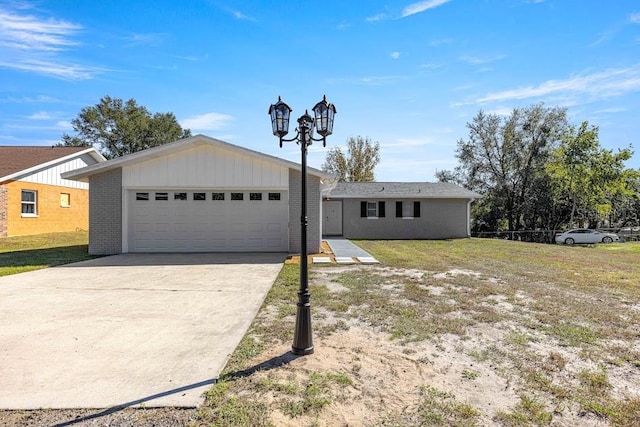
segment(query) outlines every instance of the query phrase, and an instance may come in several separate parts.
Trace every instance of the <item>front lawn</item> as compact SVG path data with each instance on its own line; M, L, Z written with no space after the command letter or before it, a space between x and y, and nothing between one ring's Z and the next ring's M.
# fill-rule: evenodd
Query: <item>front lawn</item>
M0 276L4 276L49 267L80 261L92 258L88 253L88 232L84 231L76 232L51 233L28 236L10 237L0 239Z
M526 425L635 426L640 422L640 243L570 247L485 239L465 239L449 241L362 241L356 242L382 262L381 266L313 267L311 285L315 354L300 358L290 355L298 281L296 265L286 265L242 343L233 354L220 381L210 391L200 411L198 425L377 425L381 426L456 425L522 426Z

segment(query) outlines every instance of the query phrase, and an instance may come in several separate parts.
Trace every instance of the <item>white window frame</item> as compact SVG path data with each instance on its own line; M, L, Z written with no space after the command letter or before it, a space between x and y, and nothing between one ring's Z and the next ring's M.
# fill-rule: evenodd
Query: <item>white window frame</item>
M71 206L71 194L69 193L60 193L60 206L63 208L70 208ZM65 203L63 199L65 198L64 196L66 196L66 203Z
M367 208L366 212L367 214L367 218L378 218L378 202L373 202L367 201Z
M36 190L21 189L21 216L24 217L38 217L38 195ZM33 206L33 213L26 213L22 212L23 206L27 205ZM23 193L33 193L33 201L25 201L23 197Z
M414 219L414 202L412 201L402 201L402 218L405 219Z

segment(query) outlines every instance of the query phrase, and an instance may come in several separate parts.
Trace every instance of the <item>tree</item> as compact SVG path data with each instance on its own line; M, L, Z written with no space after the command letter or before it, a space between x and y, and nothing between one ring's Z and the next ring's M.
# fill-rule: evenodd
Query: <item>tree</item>
M345 154L340 147L334 147L328 151L322 170L329 173L338 176L340 182L363 182L374 181L374 169L380 161L379 148L379 142L373 142L367 137L358 136L347 138L347 153Z
M601 148L598 136L598 128L584 121L578 129L572 126L565 133L560 144L554 152L545 168L552 180L552 188L557 199L565 201L570 207L570 214L568 220L568 226L572 229L577 215L583 222L597 223L601 217L613 218L611 214L615 204L628 203L628 198L634 196L635 192L629 188L634 178L635 171L627 170L624 166L624 161L630 159L633 154L631 148L620 149L617 153Z
M76 135L63 134L61 145L68 146L94 146L108 159L118 157L191 136L191 131L181 127L173 113L156 113L152 115L144 106L139 106L133 98L125 102L120 99L105 96L94 106L84 107L71 123Z
M469 140L458 140L456 156L460 164L452 171L440 171L437 175L438 179L448 181L456 181L471 190L479 192L485 196L487 202L478 204L491 218L491 225L516 230L521 229L526 223L529 227L540 221L539 215L542 210L536 204L535 190L545 183L544 166L553 147L557 144L567 125L566 118L566 110L561 108L546 108L541 104L521 109L515 108L508 117L502 118L494 114L486 114L481 110L467 126L469 130Z

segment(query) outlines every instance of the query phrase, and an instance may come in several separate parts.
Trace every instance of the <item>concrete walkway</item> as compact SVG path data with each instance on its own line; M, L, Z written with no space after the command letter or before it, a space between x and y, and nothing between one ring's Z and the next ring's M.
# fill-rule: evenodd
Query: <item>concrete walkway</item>
M377 260L374 259L371 254L362 249L347 239L338 237L333 237L329 238L322 238L330 247L336 259L341 258L355 258L361 261L377 263Z
M9 276L0 278L0 409L74 408L109 408L142 405L149 407L160 406L195 407L203 401L202 393L209 389L249 326L281 269L286 254L126 254Z

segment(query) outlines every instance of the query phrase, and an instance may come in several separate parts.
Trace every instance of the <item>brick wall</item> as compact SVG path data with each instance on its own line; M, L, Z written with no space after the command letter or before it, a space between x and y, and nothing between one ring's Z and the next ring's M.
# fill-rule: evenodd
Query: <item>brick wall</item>
M307 231L307 248L309 254L319 253L321 240L320 231L320 205L321 201L320 186L320 178L315 176L307 175L307 216L308 220ZM290 169L289 172L289 251L292 253L299 253L301 249L300 244L301 188L301 172Z
M7 222L8 218L7 214L8 204L7 188L3 185L0 185L0 238L7 237Z
M89 202L89 254L96 255L105 255L118 254L122 252L122 170L120 168L95 175L90 177Z
M88 229L88 190L21 181L8 181L3 184L6 200L5 221L6 233L7 237L30 235L45 233L75 231ZM22 190L36 191L36 205L37 215L27 216L22 215L21 210ZM61 206L61 193L69 194L69 206Z

